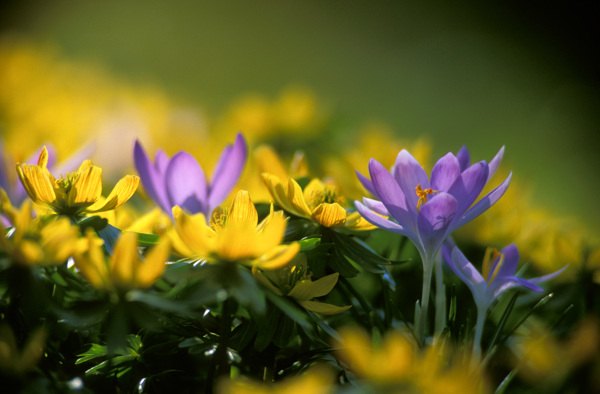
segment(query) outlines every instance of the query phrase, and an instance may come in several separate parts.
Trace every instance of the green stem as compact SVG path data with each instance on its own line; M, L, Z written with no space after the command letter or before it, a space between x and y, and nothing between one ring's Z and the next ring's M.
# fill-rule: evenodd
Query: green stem
M481 342L483 331L486 315L486 309L477 307L477 318L475 328L471 361L471 370L475 370L475 368L480 364L482 352L481 347Z
M422 256L423 264L423 278L422 295L420 305L421 310L420 311L419 321L417 322L416 331L417 338L420 346L423 346L425 341L425 335L427 330L428 310L431 286L431 282L433 270L432 261L425 256Z
M231 331L232 318L231 311L231 301L229 297L223 301L221 319L221 330L219 342L215 355L218 368L218 376L230 376L230 367L228 353L227 353Z
M435 301L436 299L435 323L434 338L439 338L443 331L446 324L446 300L445 287L443 281L443 266L440 253L438 252L435 257L434 261L436 272L436 296Z

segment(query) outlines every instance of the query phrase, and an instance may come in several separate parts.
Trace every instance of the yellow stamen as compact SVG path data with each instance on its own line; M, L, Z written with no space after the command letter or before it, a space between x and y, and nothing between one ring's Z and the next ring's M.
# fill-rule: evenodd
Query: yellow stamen
M502 266L504 259L504 255L497 250L493 248L487 248L484 257L482 272L484 278L489 286L491 284L498 273L501 266ZM499 259L498 263L493 271L490 276L490 270L493 264L497 259Z
M419 199L417 203L417 208L419 211L422 204L427 202L427 195L435 193L439 193L438 192L437 190L433 190L432 188L422 189L421 184L418 184L415 188L416 193L419 198Z

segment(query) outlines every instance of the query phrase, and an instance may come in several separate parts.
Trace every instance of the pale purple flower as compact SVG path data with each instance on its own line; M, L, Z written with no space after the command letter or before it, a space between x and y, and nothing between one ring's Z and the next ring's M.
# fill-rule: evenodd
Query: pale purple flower
M164 211L171 215L171 208L177 205L190 213L203 213L208 220L214 208L218 207L227 197L239 180L247 158L247 144L242 134L238 133L233 145L228 145L222 153L210 181L196 160L188 152L180 151L170 158L160 148L155 155L154 164L150 159L139 142L135 141L134 152L134 163L146 192Z
M508 245L499 252L488 250L484 259L482 274L471 264L460 250L449 240L442 248L442 256L452 270L470 289L478 309L479 313L484 313L498 296L509 289L519 286L536 291L544 291L536 284L552 279L564 271L565 267L553 273L540 277L529 279L524 279L516 276L516 271L519 260L519 253L517 247L513 244Z
M377 199L363 198L363 202L356 201L355 206L362 216L372 224L384 229L404 235L412 241L419 251L424 261L431 261L448 235L455 230L478 216L499 200L506 190L510 182L511 174L495 189L473 205L479 195L500 164L504 150L503 146L490 163L482 161L469 166L469 151L463 146L456 156L450 152L438 160L433 168L430 180L424 169L405 149L398 154L394 167L389 171L377 161L372 158L369 163L370 179L357 172L358 178L367 190Z

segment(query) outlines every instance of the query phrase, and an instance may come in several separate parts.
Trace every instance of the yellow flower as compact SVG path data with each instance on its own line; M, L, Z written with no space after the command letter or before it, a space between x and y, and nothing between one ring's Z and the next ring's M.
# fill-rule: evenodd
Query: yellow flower
M31 201L25 201L19 209L14 208L9 201L5 191L0 189L0 212L6 216L13 226L9 235L0 237L0 248L10 255L15 262L25 265L32 265L39 264L56 265L64 263L68 258L85 246L79 236L79 228L72 225L68 218L57 218L39 217L34 219Z
M257 382L244 378L238 378L231 380L221 380L217 387L217 394L304 394L308 393L313 394L326 394L335 392L334 377L331 371L325 367L321 366L314 366L301 375L282 380L282 381L270 384Z
M94 287L101 288L111 288L115 287L125 289L147 288L163 275L166 268L165 264L170 252L170 241L164 237L142 258L138 251L137 234L129 232L123 233L117 242L108 265L102 250L101 243L92 230L88 230L86 235L88 247L86 251L75 256L75 265Z
M139 177L130 175L121 179L104 201L100 201L102 189L101 168L93 165L91 161L87 160L82 163L77 172L68 174L65 178L56 179L47 169L48 157L48 150L44 147L39 157L37 165L17 165L17 172L28 194L34 203L47 207L59 214L74 217L80 216L87 212L91 213L112 210L125 203L135 192L139 183Z
M304 254L300 254L285 266L277 270L265 272L262 272L256 268L253 268L253 273L257 279L274 293L280 296L287 296L294 299L303 307L308 310L325 315L330 315L342 313L350 308L350 306L341 307L317 301L313 301L313 298L325 296L331 291L337 282L339 275L338 273L331 274L314 281L311 279L312 273L308 272L306 257Z
M276 203L287 212L296 216L308 219L325 227L335 228L344 227L354 230L369 230L375 227L367 222L356 212L350 214L342 207L343 199L337 195L335 186L331 183L325 184L318 179L312 179L303 191L299 184L294 179L290 178L284 183L278 176L263 172L262 177Z
M247 191L242 190L236 194L228 213L218 208L214 210L209 226L203 214L188 215L178 207L173 208L176 231L189 250L186 254L190 256L207 258L213 260L237 261L264 269L273 269L284 265L299 252L299 243L282 245L286 224L282 211L274 212L272 206L270 214L259 224L256 209L249 196Z
M459 354L451 354L448 348L442 343L422 349L418 349L415 343L408 340L404 333L397 331L390 332L382 339L379 346L373 346L372 341L362 329L354 328L343 328L339 332L344 342L337 352L339 358L345 362L360 378L386 392L449 393L479 393L486 392L485 385L481 377L472 376L465 358L461 358Z
M42 356L46 338L46 334L44 330L40 328L36 329L29 337L21 350L18 349L17 344L13 330L5 323L0 326L0 372L9 375L22 375L34 368Z

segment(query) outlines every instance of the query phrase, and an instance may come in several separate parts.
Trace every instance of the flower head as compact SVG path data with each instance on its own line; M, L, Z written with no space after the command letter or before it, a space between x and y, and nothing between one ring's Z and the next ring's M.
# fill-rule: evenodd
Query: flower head
M276 294L280 296L287 296L293 298L303 307L308 310L318 313L327 315L338 314L348 310L350 306L341 307L313 300L313 298L325 296L332 290L337 282L339 275L338 273L331 274L316 280L312 280L312 273L308 271L305 254L299 254L285 266L277 270L263 272L254 267L253 273L260 282Z
M11 255L12 259L20 264L27 265L41 264L50 265L56 265L64 263L69 257L84 247L82 241L79 237L79 228L71 224L69 219L62 217L44 218L40 217L34 218L31 201L25 201L19 209L12 206L4 190L0 190L0 212L7 217L13 227L9 235L0 237L0 249Z
M286 185L275 175L263 173L263 179L276 203L287 212L296 216L305 218L317 223L322 226L333 228L344 227L356 230L365 230L374 228L370 224L363 220L358 212L348 213L342 205L344 201L343 197L339 196L335 185L331 183L324 183L318 179L312 179L304 189L293 179L289 178Z
M170 251L170 241L165 237L161 238L157 245L152 248L144 257L139 256L137 234L129 232L123 233L117 242L110 260L107 264L101 245L101 241L91 229L86 234L87 247L85 252L75 255L75 265L94 287L101 288L112 288L133 289L150 287L164 273L168 256Z
M548 280L562 273L566 267L551 274L526 280L515 275L519 259L519 253L517 247L513 244L507 246L499 251L488 248L485 255L481 273L471 264L460 250L451 242L447 242L442 249L442 255L450 267L469 288L472 294L479 311L485 311L500 294L513 287L520 286L536 291L544 291L537 284Z
M170 214L173 206L177 206L191 213L203 213L207 219L214 209L225 200L236 184L243 170L247 156L247 146L243 136L240 132L236 138L234 144L227 146L221 155L212 176L212 181L208 180L198 162L188 152L180 151L170 159L161 149L156 152L154 163L150 160L139 142L137 140L134 147L134 162L146 192L164 211Z
M469 166L469 152L464 146L455 157L451 152L442 157L434 166L430 178L418 162L404 149L400 152L390 172L373 158L369 163L370 179L357 172L359 179L363 185L377 199L363 198L363 202L355 202L356 208L367 221L381 228L407 236L415 245L423 257L429 260L436 254L445 238L453 231L478 216L495 203L504 193L510 182L510 175L495 189L472 206L486 184L495 172L501 161L504 149L503 147L488 165L484 160Z
M34 203L47 207L58 214L77 218L85 213L92 213L112 210L124 204L135 192L139 183L139 177L130 175L126 176L119 181L105 200L100 202L102 190L102 168L96 166L89 160L85 160L76 172L67 174L64 178L57 179L47 170L48 160L48 150L44 147L39 157L37 165L17 165L17 171L23 186Z
M241 190L236 194L229 210L215 209L208 225L203 213L189 215L177 206L173 208L173 214L175 221L175 229L189 250L187 254L194 257L198 256L212 260L236 261L257 266L264 269L273 269L284 265L299 252L299 243L282 245L286 224L282 211L274 212L272 206L270 213L262 222L258 223L258 215L256 209L249 196L247 191Z

